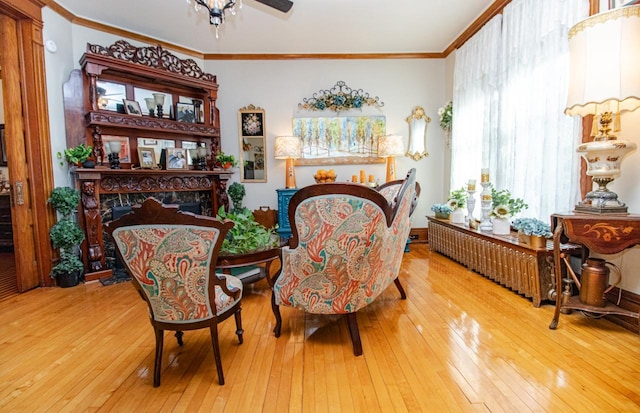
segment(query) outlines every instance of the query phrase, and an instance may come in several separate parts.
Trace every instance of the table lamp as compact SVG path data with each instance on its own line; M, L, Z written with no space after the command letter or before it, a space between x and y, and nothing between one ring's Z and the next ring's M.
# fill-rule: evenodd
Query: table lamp
M398 135L386 135L378 138L378 157L386 157L386 183L396 179L395 156L400 156L405 154L405 150L402 136Z
M294 159L299 158L301 154L301 142L300 138L293 136L280 136L275 138L275 159L286 159L286 188L296 188L294 165Z
M617 194L607 189L607 185L622 174L620 168L623 159L638 147L635 143L617 139L611 132L610 124L613 119L613 131L620 131L620 113L637 109L640 105L640 26L640 5L619 8L592 16L576 24L569 32L570 60L570 81L567 105L565 113L569 115L594 115L594 125L592 131L593 141L579 145L577 150L587 163L587 173L598 186L596 190L589 192L583 200L576 205L575 211L595 214L610 213L627 214L627 206L618 200Z
M121 169L119 155L121 148L121 141L110 141L104 143L104 147L107 154L111 169Z

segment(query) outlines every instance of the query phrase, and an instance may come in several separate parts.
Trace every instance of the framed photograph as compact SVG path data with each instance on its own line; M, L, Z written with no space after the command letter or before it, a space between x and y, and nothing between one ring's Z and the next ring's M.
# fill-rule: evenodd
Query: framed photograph
M138 116L142 116L142 111L140 106L138 102L134 100L131 100L123 99L123 102L126 114L134 115Z
M140 167L144 169L153 169L157 167L157 165L154 148L144 147L138 147L138 156L139 154Z
M176 105L176 120L180 122L195 123L196 121L196 117L195 106L194 104L182 103L178 102Z
M170 149L165 149L166 153L166 170L175 169L188 169L187 156L185 148L168 148Z

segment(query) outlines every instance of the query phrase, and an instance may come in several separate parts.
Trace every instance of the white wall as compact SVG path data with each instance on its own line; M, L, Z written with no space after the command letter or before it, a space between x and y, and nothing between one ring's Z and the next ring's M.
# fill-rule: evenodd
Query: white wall
M621 169L622 175L607 187L618 194L619 200L627 204L630 213L640 214L640 183L638 179L640 175L640 151L638 149L626 157L622 164ZM640 268L640 247L636 246L621 253L613 255L601 256L619 266L622 270L622 278L621 287L625 290L631 291L640 294L640 273L637 268ZM619 139L623 139L634 142L640 147L640 108L635 111L623 114L621 120L621 124L622 130L617 133Z
M397 158L397 177L401 178L412 166L417 169L418 180L423 188L418 211L414 216L414 227L426 227L426 218L431 204L442 201L444 178L444 145L443 134L437 123L437 109L444 103L444 62L440 60L301 60L297 61L209 61L205 63L206 71L217 74L220 86L218 104L221 114L221 124L222 148L225 152L239 154L239 145L237 111L251 104L265 109L267 143L266 154L268 183L244 183L248 193L243 204L252 209L265 205L277 209L276 189L284 187L284 161L273 158L273 143L276 136L292 134L292 118L318 116L318 112L298 111L298 103L322 89L329 89L341 80L354 89L361 89L373 96L378 96L385 106L381 109L365 108L362 112L350 110L349 114L385 115L387 124L387 134L401 134L407 144L409 128L405 120L416 105L421 105L432 119L427 132L427 148L430 156L417 161L402 157ZM362 165L342 165L330 166L336 171L339 181L346 181L363 169L379 178L382 183L385 179L385 164L366 164ZM296 166L297 186L301 187L314 183L313 176L316 170L328 166ZM322 113L334 117L336 113Z

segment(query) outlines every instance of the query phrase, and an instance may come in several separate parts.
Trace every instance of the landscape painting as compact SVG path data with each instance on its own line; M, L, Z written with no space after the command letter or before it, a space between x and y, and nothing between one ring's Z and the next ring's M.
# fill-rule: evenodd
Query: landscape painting
M347 117L327 117L293 118L293 135L300 137L302 141L302 157L295 162L300 165L383 163L383 159L377 157L377 137L386 135L386 120L384 116L351 116Z

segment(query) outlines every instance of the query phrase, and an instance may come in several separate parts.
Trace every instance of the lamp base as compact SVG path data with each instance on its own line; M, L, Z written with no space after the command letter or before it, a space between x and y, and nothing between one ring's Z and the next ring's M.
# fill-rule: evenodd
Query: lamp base
M390 182L396 180L396 167L395 160L394 156L389 156L387 157L386 166L386 182Z
M585 199L577 204L574 211L580 213L603 214L621 214L625 215L628 214L628 207L623 203L618 200L618 195L614 192L604 189L604 190L600 188L590 192L586 195Z
M287 158L286 161L286 182L285 187L288 189L292 189L297 187L296 183L294 165L294 159L292 158Z

